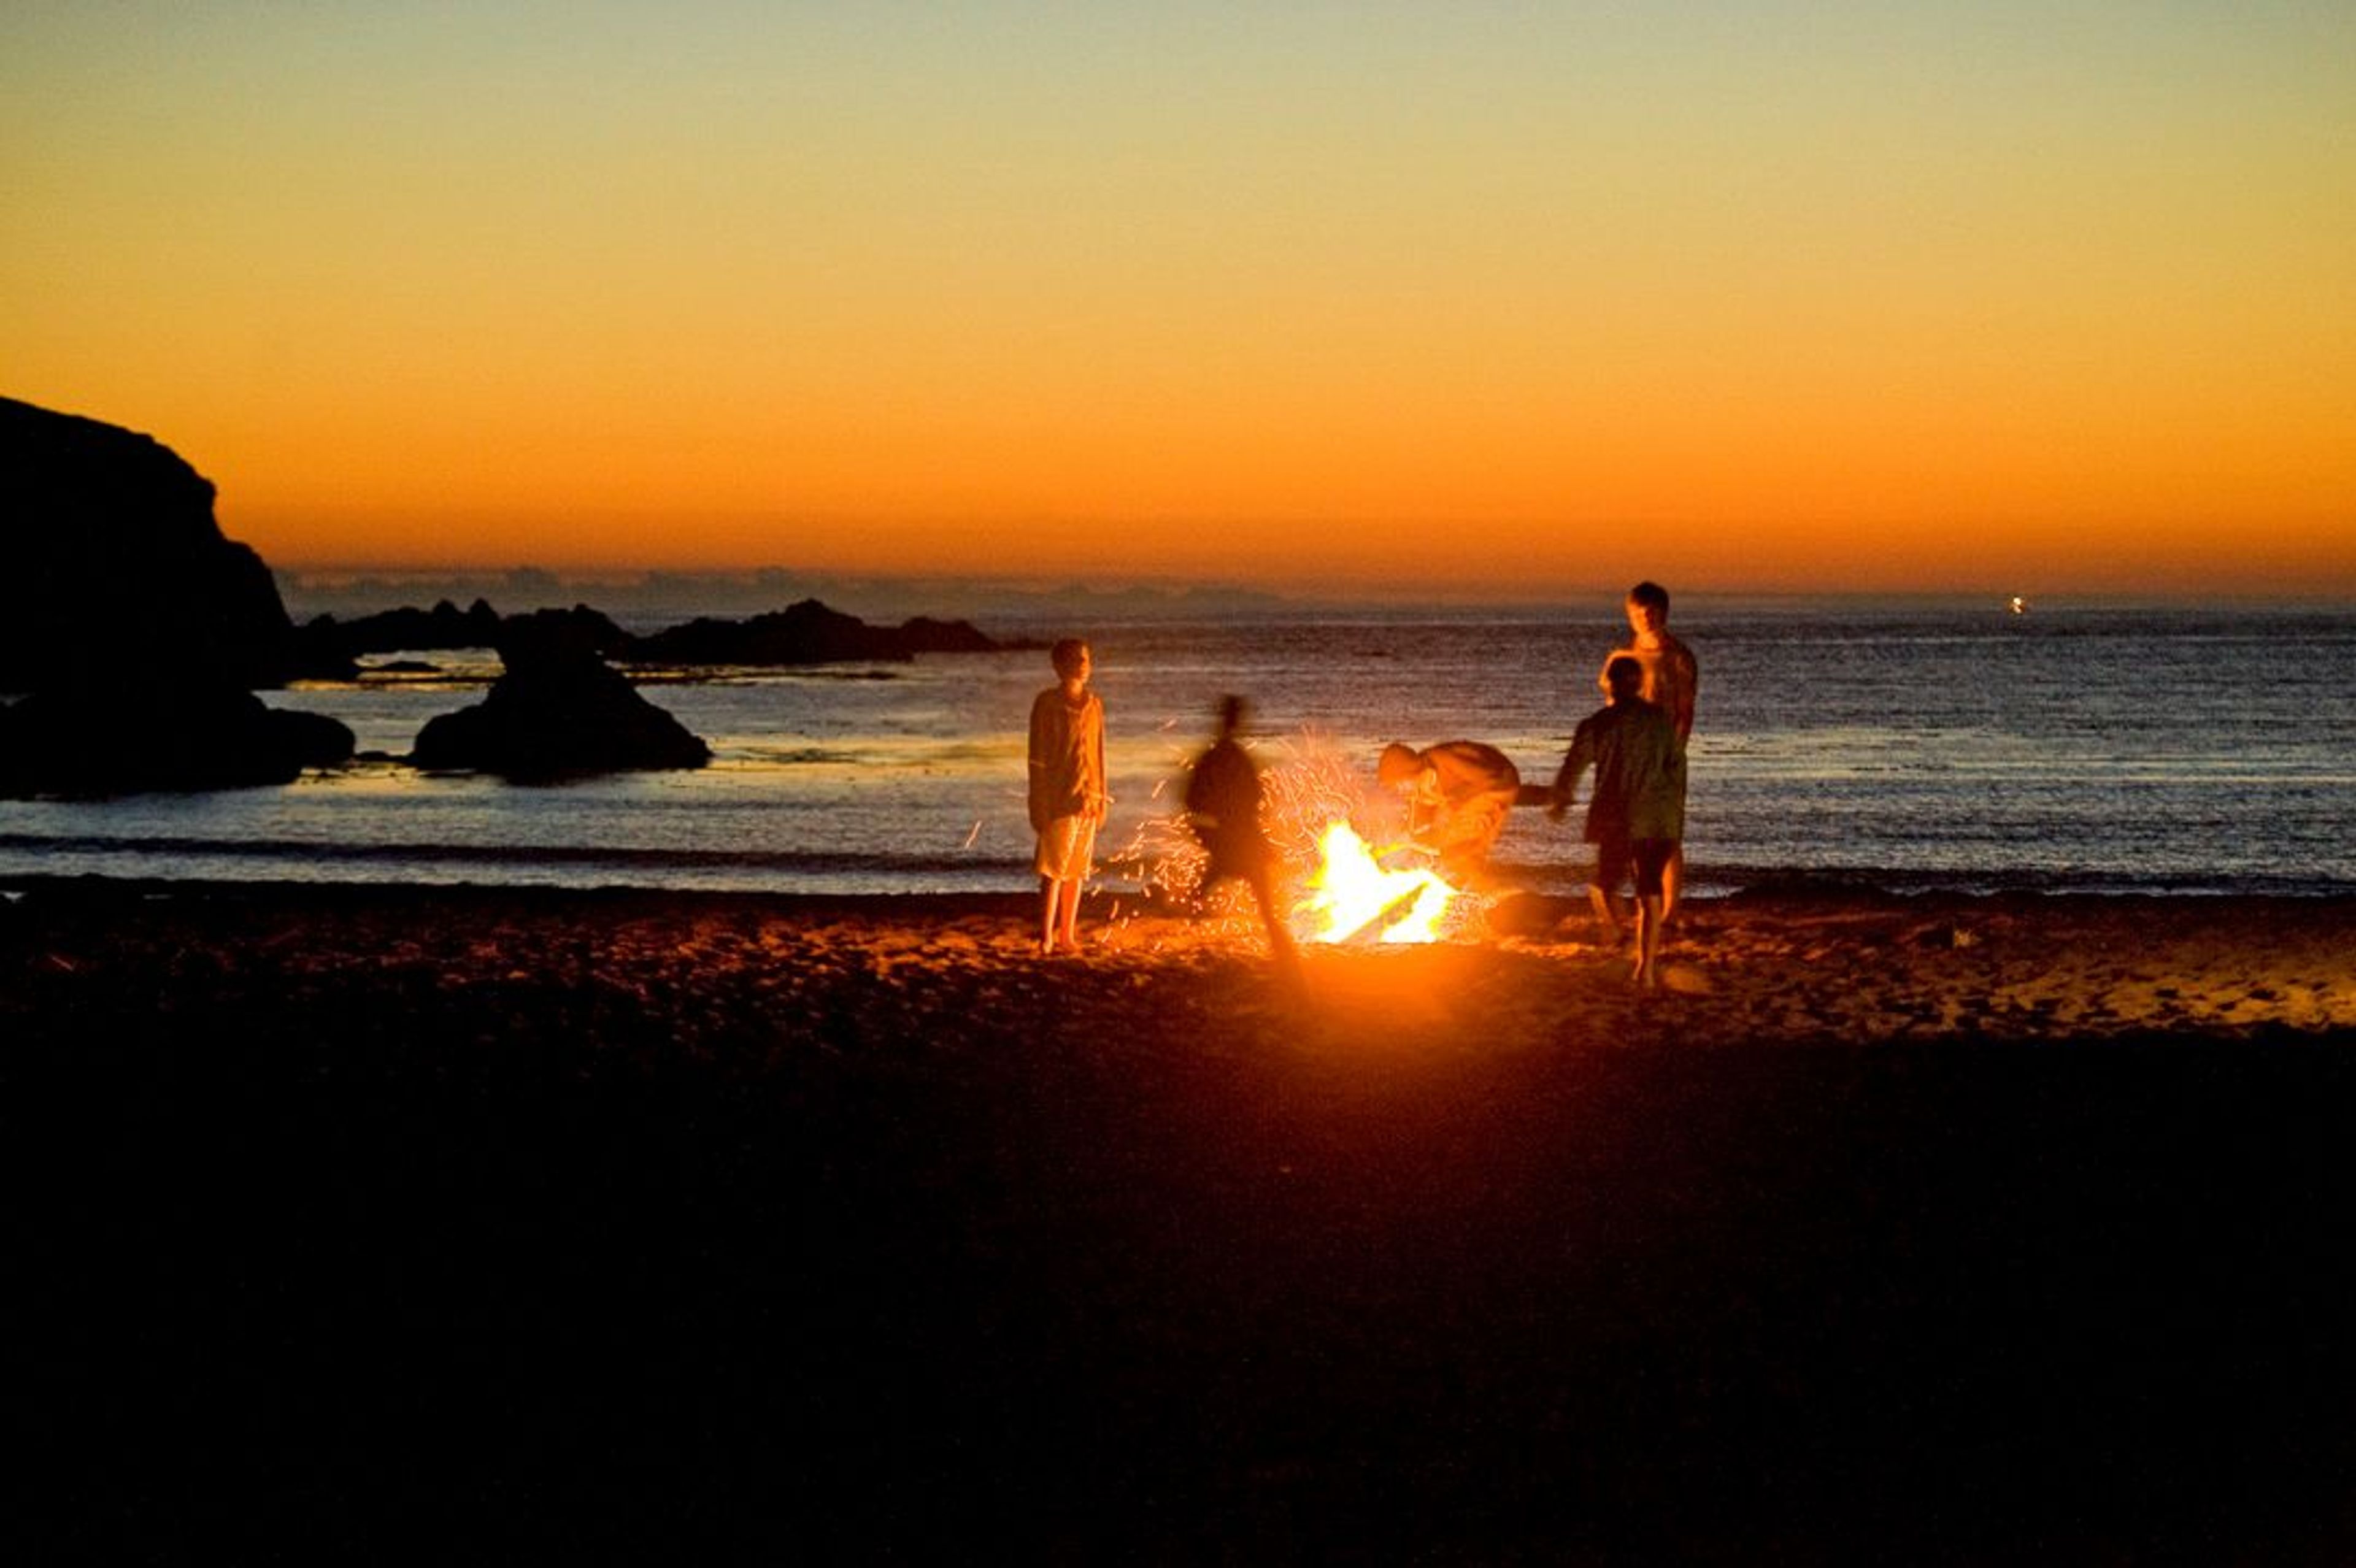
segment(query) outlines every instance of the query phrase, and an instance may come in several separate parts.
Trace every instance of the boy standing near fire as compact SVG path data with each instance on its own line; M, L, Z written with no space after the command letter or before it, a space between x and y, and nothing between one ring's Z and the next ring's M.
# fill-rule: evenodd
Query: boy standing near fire
M1572 802L1582 777L1591 769L1595 775L1582 837L1596 847L1596 868L1590 892L1600 916L1617 929L1624 928L1617 902L1621 882L1633 880L1636 897L1634 979L1646 989L1656 984L1659 939L1667 904L1666 873L1682 838L1686 786L1685 748L1667 709L1643 698L1644 667L1636 656L1622 653L1606 663L1605 680L1612 700L1580 723L1554 784L1547 816L1559 822Z
M1697 664L1687 644L1668 631L1669 594L1664 587L1647 579L1628 590L1624 608L1631 632L1630 641L1612 653L1599 677L1599 688L1610 695L1609 667L1612 660L1623 656L1635 658L1642 671L1641 699L1664 709L1673 725L1681 756L1688 742L1694 720L1697 686ZM1665 921L1674 911L1681 887L1684 859L1680 843L1664 873L1662 917Z
M1037 836L1034 863L1043 889L1040 951L1044 956L1063 948L1077 951L1076 915L1082 886L1093 869L1093 842L1110 805L1104 753L1105 724L1102 699L1087 688L1093 660L1088 644L1076 638L1055 642L1049 656L1059 681L1037 693L1031 712L1028 743L1028 816Z

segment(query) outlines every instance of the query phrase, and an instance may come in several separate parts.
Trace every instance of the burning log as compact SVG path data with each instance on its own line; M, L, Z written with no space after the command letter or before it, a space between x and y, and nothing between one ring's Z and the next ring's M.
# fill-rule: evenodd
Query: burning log
M1317 925L1307 939L1326 944L1367 941L1387 943L1428 942L1439 939L1439 924L1460 891L1432 870L1386 869L1373 850L1346 823L1337 821L1328 825L1321 841L1321 859L1311 878L1311 893L1302 910Z
M1386 933L1408 919L1427 890L1424 884L1411 888L1382 908L1372 917L1336 941L1344 945L1381 941Z

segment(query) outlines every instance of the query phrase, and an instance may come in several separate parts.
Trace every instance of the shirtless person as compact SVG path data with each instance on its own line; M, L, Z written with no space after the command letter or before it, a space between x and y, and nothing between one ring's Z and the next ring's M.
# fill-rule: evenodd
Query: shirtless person
M1666 630L1670 595L1661 585L1646 580L1631 588L1625 599L1625 612L1632 633L1630 641L1609 656L1597 684L1609 699L1612 689L1607 675L1612 658L1633 656L1644 670L1640 699L1663 709L1673 723L1681 752L1689 740L1695 711L1697 685L1697 661L1687 644ZM1681 887L1684 858L1680 843L1664 874L1663 921L1674 909Z

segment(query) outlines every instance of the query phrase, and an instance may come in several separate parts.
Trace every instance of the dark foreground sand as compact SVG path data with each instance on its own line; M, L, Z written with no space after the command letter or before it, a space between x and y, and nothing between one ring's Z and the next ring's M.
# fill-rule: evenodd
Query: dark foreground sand
M1030 900L846 900L30 882L0 909L11 1538L103 1561L1146 1562L2343 1563L2356 1559L2356 903L2319 901L1755 898L1691 904L1672 944L1670 994L1638 1002L1616 957L1520 907L1490 941L1415 952L1321 952L1289 990L1231 928L1092 909L1098 950L1044 963L1028 955Z

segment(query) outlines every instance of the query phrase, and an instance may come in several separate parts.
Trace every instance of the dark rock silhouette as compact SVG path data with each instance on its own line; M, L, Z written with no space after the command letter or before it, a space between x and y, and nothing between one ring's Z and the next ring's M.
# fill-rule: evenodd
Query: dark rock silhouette
M478 598L463 613L448 600L438 601L430 611L407 606L341 622L332 615L319 615L295 630L296 663L304 674L322 678L348 678L358 671L357 659L367 654L498 646L510 619L500 615L487 601ZM585 632L591 650L605 657L620 656L635 640L608 617L584 604L567 611L532 612L533 618L562 616Z
M252 692L201 677L114 687L98 684L36 692L0 711L0 797L107 795L155 791L185 791L286 784L306 768L337 766L351 759L356 739L348 726L324 715L273 709Z
M917 616L903 623L898 635L911 653L970 653L999 651L1004 645L983 634L966 621L943 621L932 617Z
M251 688L282 684L292 667L293 630L270 572L254 550L224 539L213 517L214 486L166 445L129 430L0 398L0 496L5 499L10 571L0 577L0 689L30 693L0 712L0 795L90 795L284 784L307 767L339 765L353 754L353 731L335 719L270 709Z
M701 767L710 761L710 747L667 712L648 702L595 651L595 628L567 611L509 618L497 645L506 668L481 703L429 720L416 738L409 761L419 768L492 773L519 783L541 783L605 772Z
M289 782L305 766L336 766L353 757L353 732L336 720L269 709L252 691L299 676L350 678L362 654L492 645L508 667L483 703L428 722L411 757L419 767L476 769L525 781L622 769L697 767L710 761L709 746L640 696L606 659L633 664L792 666L846 661L904 661L924 653L991 651L1002 646L968 624L916 617L895 628L875 626L809 599L744 623L707 618L637 638L587 605L503 618L480 598L463 613L448 601L340 622L327 615L295 629L259 555L222 536L213 515L215 486L166 445L129 430L0 398L0 502L14 558L0 582L0 691L31 694L0 710L0 795L94 795Z
M605 659L627 665L774 667L840 662L905 662L921 654L992 652L1007 647L966 622L916 616L897 627L877 626L809 599L744 621L703 617L645 635L634 635L589 605L530 612L529 618L542 624L560 617L581 633L589 649ZM498 646L517 617L501 615L479 597L464 612L445 599L427 610L405 607L343 621L323 613L295 630L294 667L303 675L319 678L351 678L362 656L391 652Z
M292 627L273 577L255 551L224 538L213 516L215 487L177 454L148 435L0 398L0 507L4 507L8 570L0 579L0 691L102 688L162 670L203 677L236 690L282 684L290 667Z
M897 628L879 627L809 599L742 622L703 617L639 638L619 656L630 664L789 666L851 661L904 662L924 652L991 652L1001 645L967 623L916 618Z

